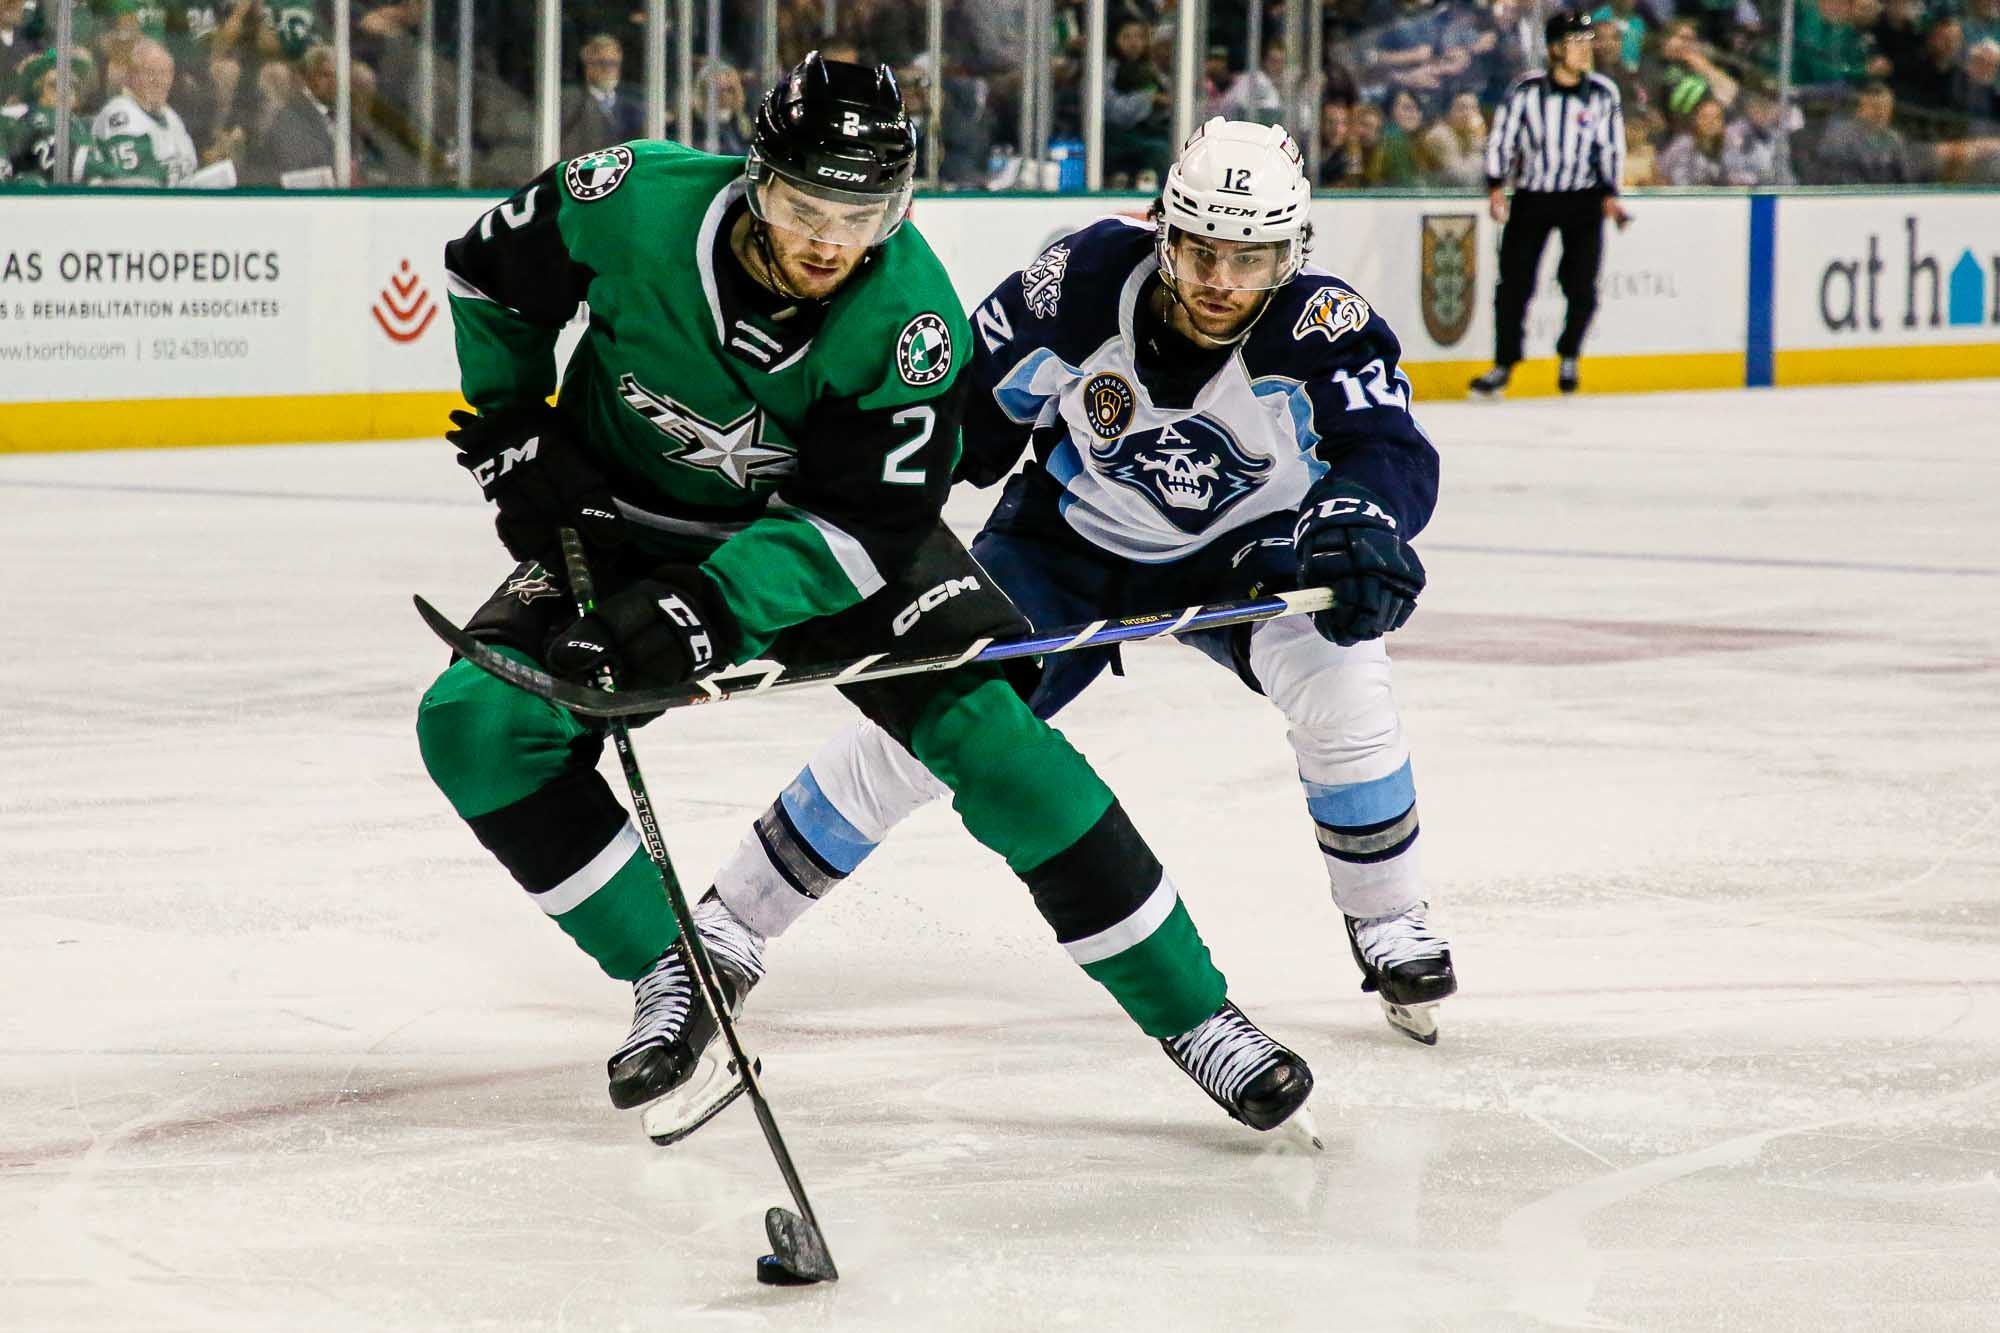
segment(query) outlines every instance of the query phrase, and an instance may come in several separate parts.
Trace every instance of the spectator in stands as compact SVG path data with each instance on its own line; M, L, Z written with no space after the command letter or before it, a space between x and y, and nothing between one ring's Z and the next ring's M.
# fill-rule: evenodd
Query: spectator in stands
M1172 104L1166 78L1154 62L1150 27L1140 19L1126 18L1116 29L1113 49L1114 63L1106 82L1104 171L1108 180L1116 175L1136 183L1142 173L1163 174L1169 162Z
M624 54L616 38L600 32L585 41L580 52L583 82L564 89L561 106L561 154L568 157L646 136L644 97L639 90L621 81Z
M28 90L19 78L20 67L30 58L35 45L27 26L27 0L0 0L0 108L20 101L30 101Z
M1624 118L1626 153L1621 179L1621 187L1648 187L1660 184L1656 145L1665 132L1664 116L1655 108L1647 108Z
M693 134L690 143L707 151L709 142L708 91L712 83L716 94L715 151L726 156L741 156L748 152L752 127L746 108L745 92L740 72L725 62L711 67L704 65L697 71L692 104Z
M1657 94L1657 104L1666 112L1670 124L1685 128L1679 121L1691 116L1705 96L1714 96L1725 112L1734 104L1739 88L1738 82L1720 67L1708 46L1701 40L1694 20L1676 18L1664 28L1655 66L1646 84ZM1810 0L1799 0L1802 6Z
M182 119L168 102L175 78L174 59L162 44L145 38L131 44L121 92L105 103L91 129L102 162L102 183L134 187L169 187L181 185L200 167L200 157Z
M254 145L255 177L260 183L288 188L331 188L336 185L333 116L338 77L333 49L323 44L311 47L299 58L289 92Z
M1835 122L1822 137L1814 157L1814 184L1910 184L1928 174L1923 161L1892 126L1895 108L1894 92L1885 82L1873 81L1862 87L1851 115Z
M1889 62L1887 80L1898 94L1899 102L1904 101L1903 81L1923 63L1925 0L1883 0L1883 7L1868 31L1875 47Z
M1286 119L1282 89L1286 50L1285 38L1278 36L1265 43L1259 67L1247 70L1233 81L1222 98L1216 112L1227 119L1251 121L1263 124L1284 123Z
M1658 171L1661 184L1678 187L1713 187L1728 183L1724 160L1725 146L1726 114L1718 99L1711 95L1702 98L1688 119L1688 124L1658 156Z
M1967 0L1962 21L1964 35L1968 50L1988 41L2000 44L2000 0Z
M1635 75L1643 59L1649 22L1635 0L1609 0L1592 13L1598 36L1595 67L1597 72L1613 77L1618 69ZM1615 50L1607 50L1602 35L1608 28L1619 37ZM1625 99L1623 109L1629 117L1632 103Z
M1368 174L1370 185L1391 188L1410 188L1422 183L1417 156L1417 142L1424 124L1423 108L1415 94L1407 89L1401 89L1391 94L1378 141Z
M1619 91L1621 109L1628 122L1636 111L1652 105L1652 95L1646 82L1639 77L1637 66L1629 68L1624 64L1625 41L1623 20L1614 17L1593 22L1593 51L1596 71L1611 80Z
M1488 128L1477 95L1469 90L1460 92L1452 99L1446 116L1423 133L1419 143L1419 157L1425 176L1431 183L1456 188L1483 188L1485 183L1484 161Z
M1957 18L1947 14L1937 19L1923 34L1913 64L1899 69L1891 83L1901 104L1924 112L1939 113L1958 111L1963 100L1964 34ZM1934 139L1961 135L1966 131L1962 117L1932 115L1912 120L1928 127L1919 137Z
M1981 123L1985 132L1991 133L2000 119L2000 39L1985 38L1972 45L1967 51L1961 77L1959 108L1974 120Z
M59 106L57 59L53 49L24 60L20 68L21 87L28 101L21 116L0 116L0 184L44 185L56 182L56 128ZM94 67L87 50L79 47L73 55L71 93L67 106L71 150L69 181L88 184L101 176L89 123L74 112L93 79Z
M1365 164L1354 150L1352 136L1353 102L1330 98L1321 108L1321 127L1320 142L1322 155L1318 183L1321 188L1351 188L1361 185Z
M1782 153L1779 131L1782 109L1775 96L1761 88L1746 88L1737 102L1741 115L1729 124L1725 133L1724 165L1728 184L1744 187L1789 185L1796 183L1790 164Z
M1384 116L1380 107L1372 101L1357 102L1350 115L1346 150L1359 169L1353 183L1369 187L1379 184L1381 164L1380 146L1383 133Z
M1889 60L1878 51L1868 30L1880 13L1879 0L1796 0L1793 66L1793 83L1799 87L1831 89L1854 85L1865 79L1884 79L1892 72Z
M1375 40L1374 78L1393 88L1432 90L1438 85L1438 75L1430 66L1438 53L1438 23L1429 0L1397 0L1393 19L1380 29Z

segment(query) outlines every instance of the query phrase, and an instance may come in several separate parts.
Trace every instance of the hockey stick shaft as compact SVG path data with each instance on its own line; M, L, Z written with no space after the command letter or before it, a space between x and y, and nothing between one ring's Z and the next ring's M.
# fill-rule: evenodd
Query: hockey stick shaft
M620 762L646 849L659 871L669 906L685 944L690 966L705 1001L727 1045L771 1151L798 1210L810 1229L827 1272L810 1276L837 1279L838 1275L800 1178L759 1082L757 1068L747 1055L716 980L711 959L699 935L691 911L670 858L636 756L625 720L614 716L607 727ZM560 536L568 581L580 617L594 611L594 587L579 535L573 528L561 528ZM608 666L600 674L600 687L614 693L616 684Z
M1105 620L1010 639L978 639L958 650L917 657L894 658L886 651L791 672L776 662L739 667L688 686L616 693L572 684L478 643L419 596L415 600L420 615L459 655L492 674L582 716L604 718L659 713L669 709L828 685L848 685L918 673L953 669L970 664L1042 656L1322 611L1335 605L1330 589L1311 588L1259 597Z

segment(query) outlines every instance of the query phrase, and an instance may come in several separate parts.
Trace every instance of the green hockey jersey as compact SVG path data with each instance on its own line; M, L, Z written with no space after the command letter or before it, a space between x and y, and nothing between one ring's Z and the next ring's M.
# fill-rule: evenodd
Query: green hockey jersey
M0 116L0 182L22 185L46 185L55 181L56 124L54 111L38 105L19 116ZM71 182L89 183L101 178L102 172L88 124L73 114L70 120Z
M179 115L169 106L162 107L157 116L149 113L126 93L108 100L93 122L92 128L102 166L101 182L114 185L168 187L178 186L199 168L199 158L191 138Z
M446 252L464 396L481 410L544 400L555 387L554 350L558 332L587 304L588 326L563 376L559 405L578 425L577 439L612 480L624 516L666 555L700 558L740 624L747 659L785 626L844 610L880 589L937 523L958 449L959 372L970 356L970 334L947 273L913 226L904 225L826 302L788 301L755 284L729 250L729 231L745 210L741 159L709 156L670 143L644 141L592 153L558 165L487 214Z

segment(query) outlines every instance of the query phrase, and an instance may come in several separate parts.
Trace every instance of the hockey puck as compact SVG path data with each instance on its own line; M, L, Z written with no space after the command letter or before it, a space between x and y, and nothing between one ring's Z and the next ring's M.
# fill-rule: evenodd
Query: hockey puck
M764 1284L786 1286L812 1285L820 1279L796 1273L786 1267L776 1254L767 1254L757 1259L756 1270L757 1281Z

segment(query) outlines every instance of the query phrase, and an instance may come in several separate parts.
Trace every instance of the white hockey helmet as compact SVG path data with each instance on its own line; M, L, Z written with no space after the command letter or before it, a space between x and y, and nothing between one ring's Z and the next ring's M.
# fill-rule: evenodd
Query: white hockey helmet
M1214 118L1195 130L1167 173L1161 196L1158 245L1161 267L1169 281L1188 280L1217 288L1266 289L1282 286L1298 273L1304 262L1310 194L1299 149L1283 126ZM1201 272L1181 272L1186 256L1177 253L1175 233L1234 244L1208 248L1210 259ZM1215 250L1230 251L1231 262L1217 262Z

